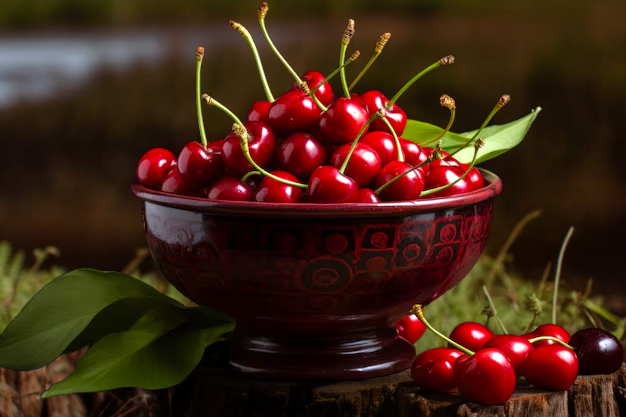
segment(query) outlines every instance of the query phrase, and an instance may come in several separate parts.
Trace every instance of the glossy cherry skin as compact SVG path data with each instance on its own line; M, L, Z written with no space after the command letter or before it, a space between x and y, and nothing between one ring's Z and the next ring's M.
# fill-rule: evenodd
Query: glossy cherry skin
M328 106L333 102L334 94L330 83L326 82L319 88L314 92L315 95L324 106ZM306 82L310 90L312 90L319 85L325 80L325 76L319 72L315 71L308 71L301 77L302 81ZM300 89L299 84L295 82L292 86L292 90Z
M248 112L247 121L257 121L262 122L269 125L269 119L268 112L269 114L269 109L272 103L266 100L259 100L252 104Z
M189 184L185 183L176 168L172 168L167 174L161 186L161 191L170 193L175 194L189 196L200 197L204 196L201 189L191 187Z
M259 202L288 203L296 203L300 201L302 197L302 189L294 186L283 183L270 177L265 177L259 185L255 195L255 200ZM296 177L290 173L285 171L273 171L272 174L280 178L295 182L298 181Z
M578 374L578 360L575 353L570 349L558 344L538 347L528 354L524 368L524 375L528 382L537 387L556 390L568 390L574 382Z
M425 179L425 189L428 190L447 185L454 182L463 175L464 171L459 165L459 167L440 164L431 165ZM462 179L451 186L429 195L427 197L431 198L457 195L467 193L476 189L466 176Z
M303 179L308 178L313 171L318 167L325 164L327 157L327 153L323 145L311 134L302 132L295 132L284 140L279 147L276 154L276 163L278 168L289 172L298 178Z
M415 344L423 334L425 332L426 328L422 322L413 314L411 314L399 320L396 324L396 329L398 333L398 336L404 339L410 343Z
M454 379L453 372L454 364L459 357L467 355L458 350L447 348L433 348L420 353L415 359L411 367L411 374L413 379L421 390L433 392L443 393L455 391L457 387Z
M268 112L268 124L277 136L284 137L294 132L310 130L316 126L320 120L322 114L321 110L310 96L300 90L290 90L276 99L271 105Z
M369 118L367 111L353 99L347 99L344 97L339 97L330 106L326 112L324 112L319 122L319 128L321 133L333 143L337 144L352 143Z
M534 349L532 345L528 340L521 336L508 334L510 335L498 335L491 338L484 344L484 348L496 348L502 351L509 359L514 368L517 377L523 376L524 372L524 366L527 355Z
M473 322L463 322L455 327L449 336L453 341L470 350L475 351L482 349L487 341L494 337L494 334L485 326L479 323ZM453 347L450 344L449 347Z
M400 107L394 104L388 108L389 101L385 95L378 91L374 90L371 90L361 94L361 98L366 106L367 111L370 116L379 110L384 109L385 116L398 136L401 136L405 129L407 122L407 115ZM381 120L374 120L371 124L371 131L381 131L391 133L387 125Z
M180 152L177 161L177 165L180 175L184 182L195 188L206 188L223 176L225 168L225 165L220 152L216 152L211 149L205 149L199 142L193 141L186 144Z
M219 200L238 201L251 201L253 196L253 189L247 184L242 183L239 179L232 177L224 177L212 185L207 191L207 198Z
M606 374L610 374L618 370L622 366L624 352L622 345L616 337L607 331L597 328L583 329L573 334L568 343L573 347L579 362L579 368L578 373L581 375Z
M381 163L380 158L376 152L370 147L361 143L357 143L345 170L345 174L355 180L360 187L364 187L372 183L376 179L381 168ZM335 150L330 159L330 164L338 168L342 166L353 144L345 144Z
M414 166L420 164L424 162L428 159L429 155L425 152L422 149L418 144L403 138L399 138L405 161L410 165ZM426 175L429 170L429 164L426 164L419 168Z
M412 171L408 174L400 178L385 188L380 193L380 197L385 201L404 201L417 199L424 188L424 179L423 172L418 169ZM380 187L384 184L403 173L411 170L411 166L404 162L395 160L390 162L381 169L376 180L376 188Z
M566 343L568 343L570 339L570 335L566 330L559 326L554 324L545 324L538 326L535 330L530 333L534 337L529 337L526 335L522 336L530 340L535 337L546 336L551 336L561 340ZM551 345L558 343L550 340L543 340L532 343L535 348L537 347Z
M517 379L512 363L501 350L493 348L486 348L476 352L473 356L460 356L454 364L453 371L454 380L461 395L465 400L487 405L504 404L512 395L515 389Z
M390 133L377 131L375 132L369 132L360 138L359 143L361 143L370 146L380 157L382 166L386 165L390 162L398 159L398 155L393 137Z
M154 148L145 153L140 159L136 169L136 178L139 183L149 188L156 190L160 190L163 182L169 170L176 161L176 159L172 152L163 148Z
M469 181L474 190L482 188L484 185L484 180L479 170L474 166L469 172L465 178ZM465 172L469 168L470 164L460 164L461 169Z
M243 123L248 133L249 137L248 145L252 159L259 165L265 168L272 159L275 148L275 137L273 132L265 123L253 121L248 121ZM242 150L239 137L232 131L224 140L222 147L222 156L227 167L236 173L244 174L254 169L245 157Z
M351 178L340 173L338 169L332 166L320 166L312 173L308 181L307 196L308 201L314 203L346 203L355 202L358 191L358 184Z
M354 202L363 203L367 203L376 204L381 202L380 198L376 195L372 189L366 188L360 188L357 194L356 201Z

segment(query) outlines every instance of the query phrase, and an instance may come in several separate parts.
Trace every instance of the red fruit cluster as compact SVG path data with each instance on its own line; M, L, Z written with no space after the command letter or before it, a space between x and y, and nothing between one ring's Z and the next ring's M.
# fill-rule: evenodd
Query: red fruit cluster
M397 136L401 136L407 123L406 113L396 104L388 106L389 100L379 91L367 91L360 96L352 92L350 100L344 97L334 98L332 89L320 72L308 71L302 78L311 90L319 86L314 94L327 109L323 112L315 101L296 84L288 91L272 102L262 100L253 104L243 125L246 132L245 140L232 131L224 139L208 143L206 147L197 142L188 142L176 157L170 151L159 148L150 150L140 159L136 173L137 182L151 189L187 196L224 200L288 203L306 202L317 203L371 203L417 199L423 191L447 185L461 177L468 168L446 153L445 158L425 163L434 150L399 137L400 151L388 126L375 116L383 113ZM465 193L483 187L483 179L477 168L472 168L464 178L447 188L426 197L437 197ZM260 167L275 176L292 182L285 182L259 174L249 174L259 170L250 162L249 157ZM403 176L378 192L373 191L403 174ZM249 159L242 147L242 140L247 142ZM261 175L263 179L251 181L252 175ZM350 158L343 170L341 165Z
M551 324L541 325L532 332L522 335L495 335L485 326L472 322L458 324L450 335L450 339L463 347L471 350L472 355L463 352L450 344L448 348L438 348L426 350L416 357L411 369L412 377L420 388L432 392L449 392L457 390L466 400L489 405L501 404L507 401L514 391L517 378L524 376L531 384L541 388L556 390L568 390L579 374L610 374L621 367L623 356L622 345L614 336L603 330L595 328L581 330L571 338L567 331L559 326ZM550 337L572 345L565 346L553 340L534 340L542 337Z

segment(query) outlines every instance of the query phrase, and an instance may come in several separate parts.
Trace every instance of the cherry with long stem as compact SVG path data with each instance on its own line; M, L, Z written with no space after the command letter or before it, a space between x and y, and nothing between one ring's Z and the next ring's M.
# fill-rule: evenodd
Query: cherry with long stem
M246 28L242 25L232 20L230 20L229 24L231 28L236 31L243 36L248 43L253 53L266 96L268 101L273 102L274 98L271 91L267 80L265 74L261 60L257 50L256 46L252 37Z
M575 350L575 348L569 344L555 337L551 336L539 336L528 340L532 345L536 342L546 340L555 342L559 344L572 350Z
M381 117L378 118L387 126L393 137L397 151L397 160L400 161L404 161L404 155L399 138L395 130L382 111L379 111L381 116Z
M354 19L350 19L343 35L341 44L340 51L339 65L342 66L345 60L345 56L347 47L355 33L354 23ZM351 98L347 83L345 71L345 67L340 69L340 75L342 88L346 99L350 99Z
M415 304L411 309L410 313L418 317L421 322L430 330L442 339L469 356L471 356L476 353L472 351L452 340L434 328L426 319L423 313L423 306L419 304Z
M350 92L356 85L378 57L381 54L384 47L392 35L389 32L382 34L379 38L376 43L374 52L372 56L368 62L365 66L353 81L348 88Z
M202 112L201 105L201 81L201 67L204 55L204 47L199 46L196 51L196 80L195 84L196 92L196 106L198 123L202 146L206 149L208 141L207 140L204 125Z
M422 167L430 163L436 159L441 159L441 145L442 144L438 143L433 153L425 160L418 164L413 166L408 170L399 175L398 175L380 186L373 192L379 197L383 191L397 181L413 172Z
M340 174L344 174L350 159L356 147L359 140L362 136L371 122L381 117L382 117L382 113L378 112L371 116L363 126L353 141L350 149L343 163L339 169Z
M445 129L436 137L425 142L420 145L425 146L437 141L441 139L451 128L455 118L456 109L455 100L447 94L445 94L440 97L440 102L441 106L446 107L450 110L450 118L448 123Z
M456 61L453 55L449 55L439 59L439 60L423 70L406 83L392 98L388 103L386 107L391 107L399 99L402 94L418 80L423 76L429 72L441 66L451 65Z
M510 101L510 97L508 94L504 94L499 100L488 116L480 127L472 137L465 143L459 148L449 155L453 156L461 150L470 145L474 139L478 137L481 132L487 125L499 110L503 107Z

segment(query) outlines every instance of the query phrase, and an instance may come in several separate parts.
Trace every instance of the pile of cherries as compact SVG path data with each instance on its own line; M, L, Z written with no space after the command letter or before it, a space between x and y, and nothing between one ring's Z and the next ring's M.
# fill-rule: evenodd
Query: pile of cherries
M605 374L613 373L621 367L623 359L623 347L617 338L607 331L597 328L583 329L571 336L566 330L556 324L545 324L524 335L495 335L484 325L473 322L461 323L453 330L448 338L432 328L424 318L421 306L416 306L411 310L414 314L399 321L397 325L399 336L414 344L427 327L449 342L448 348L437 348L426 350L417 356L411 368L412 377L420 388L427 391L444 393L458 391L465 400L488 405L503 404L510 398L515 389L518 377L524 376L530 384L544 389L559 390L568 390L578 375Z
M269 7L263 2L258 13L261 28L270 46L295 78L291 89L274 99L268 85L253 41L248 31L238 23L231 21L231 27L247 40L254 53L267 98L253 103L244 122L214 98L200 94L200 69L204 53L202 46L196 52L196 100L201 140L187 143L177 156L163 147L152 149L142 156L136 170L136 181L148 188L178 195L220 200L283 203L373 203L455 195L480 189L484 183L480 172L471 164L463 164L438 146L438 141L449 129L454 118L455 101L447 95L441 97L441 104L450 110L451 116L447 128L429 142L431 149L401 137L407 124L407 115L396 103L405 90L426 73L440 66L453 64L452 55L442 58L415 76L391 100L375 89L359 94L350 91L345 78L345 67L359 56L358 50L345 60L346 48L354 33L354 21L350 20L342 38L339 69L327 77L316 71L307 71L300 77L276 50L265 28L264 19ZM201 107L203 103L217 107L233 118L233 130L223 139L207 141L204 131ZM381 52L390 35L386 33L378 40L374 54L351 88ZM336 96L328 80L338 72L341 76L342 95ZM465 146L475 146L475 155L482 143L477 133ZM496 108L501 108L509 99L504 95ZM493 116L494 111L483 125Z

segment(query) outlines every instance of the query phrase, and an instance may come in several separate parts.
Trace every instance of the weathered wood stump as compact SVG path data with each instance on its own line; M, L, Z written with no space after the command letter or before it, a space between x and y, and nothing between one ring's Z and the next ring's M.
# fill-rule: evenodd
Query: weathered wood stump
M568 391L548 391L529 386L522 378L513 397L502 406L484 406L464 401L459 394L431 394L423 392L414 383L408 371L373 379L345 381L283 381L250 379L235 375L227 369L224 349L212 349L194 373L182 384L172 389L174 417L225 416L277 416L320 417L395 416L399 417L420 416L436 417L441 416L548 416L552 417L569 416L615 416L626 415L626 365L613 375L581 376Z

